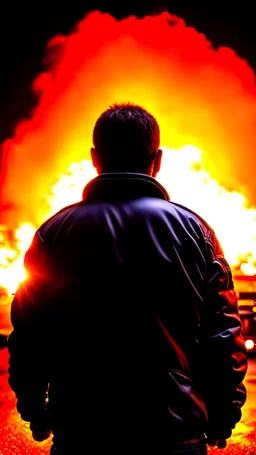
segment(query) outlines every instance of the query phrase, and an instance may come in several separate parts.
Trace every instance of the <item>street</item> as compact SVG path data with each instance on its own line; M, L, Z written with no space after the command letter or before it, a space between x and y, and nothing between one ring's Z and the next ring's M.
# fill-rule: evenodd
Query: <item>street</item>
M35 442L32 438L27 424L21 420L15 408L15 397L8 384L8 353L5 347L0 350L0 431L0 455L38 455L48 455L51 444L51 439L42 443ZM241 421L237 426L225 449L209 448L208 455L217 455L222 453L226 455L256 455L256 359L249 359L249 367L246 380L248 395L247 401L243 409L243 416Z

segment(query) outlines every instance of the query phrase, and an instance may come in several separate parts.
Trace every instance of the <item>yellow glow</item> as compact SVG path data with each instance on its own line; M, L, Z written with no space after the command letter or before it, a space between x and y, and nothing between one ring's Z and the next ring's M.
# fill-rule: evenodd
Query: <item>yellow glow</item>
M254 348L255 344L253 340L249 339L248 339L245 341L245 345L247 350L252 350Z
M229 192L218 184L203 167L203 151L192 145L186 145L177 150L163 145L163 158L162 167L157 178L166 188L170 195L171 200L189 207L203 217L214 229L224 250L225 255L232 268L240 267L241 272L250 275L256 274L256 210L252 208L248 209L243 195L236 192ZM30 244L36 228L32 224L24 222L14 233L14 242L9 243L6 229L1 230L0 243L0 287L7 289L9 293L14 293L18 283L26 277L23 265L24 255ZM41 217L41 223L65 206L81 200L83 188L87 182L96 176L96 172L90 160L83 160L79 162L72 162L65 174L60 175L56 183L52 185L45 197L49 209Z
M19 283L26 278L26 272L24 268L24 255L30 244L32 240L33 236L35 232L35 227L28 223L23 223L15 232L13 240L13 248L8 248L9 244L7 232L5 235L5 239L2 232L2 243L4 243L5 247L0 247L0 287L7 291L8 295L15 293Z

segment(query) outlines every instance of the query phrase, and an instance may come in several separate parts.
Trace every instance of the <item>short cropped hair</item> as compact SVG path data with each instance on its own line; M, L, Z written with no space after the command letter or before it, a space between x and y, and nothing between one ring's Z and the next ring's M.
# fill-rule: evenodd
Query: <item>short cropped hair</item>
M93 134L93 144L97 152L102 167L110 171L139 171L145 169L152 163L160 144L160 131L158 123L153 115L139 105L131 103L115 103L102 113L95 123Z

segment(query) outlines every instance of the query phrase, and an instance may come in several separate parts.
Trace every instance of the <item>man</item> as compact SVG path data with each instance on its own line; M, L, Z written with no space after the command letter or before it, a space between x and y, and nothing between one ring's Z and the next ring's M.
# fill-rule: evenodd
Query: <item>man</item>
M223 448L241 416L241 409L247 397L243 382L247 367L247 359L231 272L220 245L212 229L204 220L187 208L171 202L167 192L156 179L161 163L160 135L157 120L142 107L128 103L112 105L97 119L94 129L91 156L98 175L85 186L82 201L62 209L39 228L25 257L28 278L19 287L12 303L11 318L13 329L8 341L10 357L9 381L17 397L17 407L22 419L29 422L35 440L41 441L53 434L52 454L99 454L105 450L118 454L126 453L185 454L207 454L207 445Z

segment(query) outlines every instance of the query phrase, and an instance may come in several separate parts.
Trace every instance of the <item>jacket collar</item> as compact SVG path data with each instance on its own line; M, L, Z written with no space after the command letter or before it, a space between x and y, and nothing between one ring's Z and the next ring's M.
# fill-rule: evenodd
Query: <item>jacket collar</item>
M135 173L103 173L91 180L84 188L82 197L84 201L111 201L115 202L141 197L154 197L166 200L170 199L169 195L165 188L154 178L145 174Z

